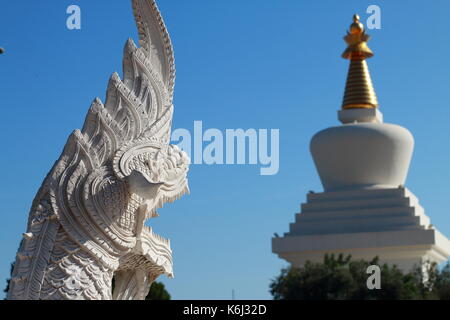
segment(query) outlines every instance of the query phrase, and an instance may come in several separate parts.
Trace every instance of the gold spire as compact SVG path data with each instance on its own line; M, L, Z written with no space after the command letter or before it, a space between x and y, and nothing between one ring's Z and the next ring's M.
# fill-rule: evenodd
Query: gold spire
M344 38L348 45L347 49L343 52L342 57L350 60L350 64L342 107L342 109L363 108L378 108L378 103L377 98L373 86L367 64L365 60L373 56L373 53L367 45L367 41L371 38L365 32L363 24L359 21L359 17L356 13L353 17L353 21L347 34Z

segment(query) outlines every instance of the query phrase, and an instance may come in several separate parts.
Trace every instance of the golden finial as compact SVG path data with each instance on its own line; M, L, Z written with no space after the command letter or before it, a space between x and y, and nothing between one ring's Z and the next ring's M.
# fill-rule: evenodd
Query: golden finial
M365 33L364 26L359 20L360 18L356 13L353 17L353 22L350 26L349 30L344 38L348 46L344 53L342 55L343 58L351 60L347 80L342 108L342 109L363 108L378 108L378 103L377 98L374 90L369 72L365 59L372 57L373 53L367 45L367 42L371 37Z
M345 51L342 56L347 59L351 59L355 58L359 59L363 58L363 59L372 57L373 53L367 45L367 43L370 38L370 36L365 33L364 26L359 20L361 18L356 13L353 17L353 22L350 26L349 30L344 38L348 45L347 49Z
M359 21L360 18L358 14L354 14L353 19L354 22L351 25L349 30L350 34L359 34L363 32L364 31L364 27L362 23L360 22Z

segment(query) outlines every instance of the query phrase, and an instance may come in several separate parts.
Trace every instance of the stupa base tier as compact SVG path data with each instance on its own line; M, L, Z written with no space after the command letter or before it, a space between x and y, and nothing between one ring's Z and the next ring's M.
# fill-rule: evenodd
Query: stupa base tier
M382 263L395 264L404 271L410 270L421 262L430 261L439 263L447 260L450 255L450 241L430 224L430 219L426 215L417 198L406 188L374 189L365 189L307 194L307 203L301 205L302 210L296 217L295 222L290 225L290 230L283 237L272 238L272 250L281 258L285 259L294 266L301 266L308 260L321 263L326 253L338 253L351 254L354 259L372 260L377 255Z
M332 253L337 254L342 253L346 255L351 254L353 259L362 259L370 261L377 256L380 258L380 263L386 263L397 266L404 271L408 271L420 263L428 261L440 263L446 261L450 255L450 241L437 230L433 229L427 230L414 230L379 232L317 235L307 236L286 236L282 238L272 238L272 249L280 258L284 259L296 267L302 266L307 261L318 262L322 262L326 253Z

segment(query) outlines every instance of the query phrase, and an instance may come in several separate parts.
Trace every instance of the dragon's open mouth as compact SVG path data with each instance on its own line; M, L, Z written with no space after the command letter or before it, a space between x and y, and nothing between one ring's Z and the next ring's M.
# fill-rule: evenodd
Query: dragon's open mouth
M172 251L170 245L170 240L167 239L153 232L152 228L145 226L144 227L137 245L137 253L145 259L145 261L139 261L139 267L152 271L155 269L159 269L160 273L163 273L173 279Z
M146 201L141 208L140 217L138 223L137 238L138 240L135 248L130 256L125 257L125 262L121 263L121 268L128 268L130 263L139 264L139 267L149 271L153 271L157 268L159 273L165 274L169 277L173 278L172 253L169 240L153 232L152 228L144 224L151 219L158 216L157 209L161 208L167 202L173 202L189 191L187 180L183 176L183 184L178 181L175 188L170 184L161 184L158 188L157 197Z

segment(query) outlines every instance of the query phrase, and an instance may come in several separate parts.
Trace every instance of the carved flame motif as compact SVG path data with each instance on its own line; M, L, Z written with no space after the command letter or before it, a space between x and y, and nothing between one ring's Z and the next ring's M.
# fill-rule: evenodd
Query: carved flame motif
M140 49L129 39L125 45L123 63L124 80L115 73L110 78L104 105L97 97L89 110L82 130L76 130L69 138L62 154L44 181L32 205L27 230L18 252L7 299L144 299L153 281L161 274L173 276L171 251L169 241L155 234L144 224L147 219L157 216L156 209L162 207L165 202L175 200L188 191L187 175L189 164L189 157L176 147L169 145L173 110L172 100L175 75L173 52L169 36L154 0L131 0L139 34ZM113 294L110 288L115 275L115 289Z

